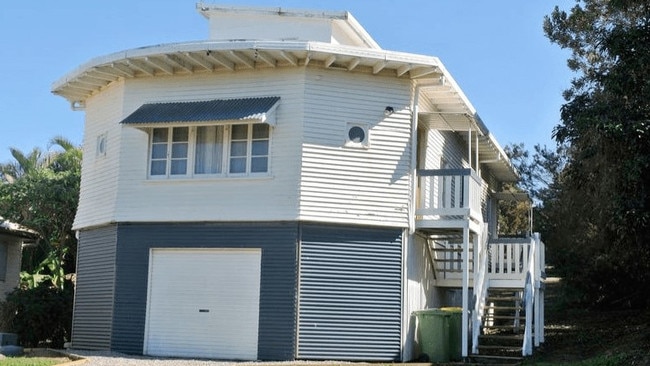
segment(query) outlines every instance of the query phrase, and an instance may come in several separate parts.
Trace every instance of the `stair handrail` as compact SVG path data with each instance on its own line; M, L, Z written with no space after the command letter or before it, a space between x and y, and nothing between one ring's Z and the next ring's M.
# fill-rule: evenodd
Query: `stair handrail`
M528 266L523 295L523 303L525 307L525 323L524 338L522 348L522 355L527 356L532 355L533 349L533 307L535 299L535 284L539 276L538 269L538 263L536 263L539 241L540 240L536 240L538 233L531 238Z
M485 309L487 293L489 282L487 278L488 272L488 240L489 233L488 224L484 222L477 248L474 249L475 260L474 265L474 309L472 313L472 353L478 354L478 345L482 322Z

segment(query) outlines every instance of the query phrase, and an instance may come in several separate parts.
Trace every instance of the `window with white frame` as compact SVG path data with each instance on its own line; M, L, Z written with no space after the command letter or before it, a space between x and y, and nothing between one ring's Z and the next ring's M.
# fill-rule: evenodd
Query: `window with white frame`
M154 178L176 178L222 176L241 176L264 175L269 172L270 129L268 124L262 123L251 123L247 124L228 124L191 126L157 127L152 128L150 140L149 177Z

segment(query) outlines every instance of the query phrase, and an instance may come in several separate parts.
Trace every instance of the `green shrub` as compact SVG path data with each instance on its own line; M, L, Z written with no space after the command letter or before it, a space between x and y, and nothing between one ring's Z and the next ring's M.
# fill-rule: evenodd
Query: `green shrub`
M36 347L44 345L54 348L62 348L65 341L70 340L73 302L73 293L71 283L64 289L59 289L42 285L31 289L17 289L7 295L6 300L0 304L0 329L4 331L18 334L19 342L23 347Z

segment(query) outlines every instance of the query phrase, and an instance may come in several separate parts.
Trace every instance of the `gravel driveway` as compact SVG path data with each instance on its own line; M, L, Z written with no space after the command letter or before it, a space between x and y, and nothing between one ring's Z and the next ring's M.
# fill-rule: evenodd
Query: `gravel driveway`
M128 355L114 352L96 351L68 350L66 353L73 356L79 356L88 360L80 365L86 366L184 366L318 366L349 365L353 363L340 361L330 362L287 361L283 362L240 362L218 361L203 360L175 359L157 358L144 356ZM361 365L356 362L355 365Z

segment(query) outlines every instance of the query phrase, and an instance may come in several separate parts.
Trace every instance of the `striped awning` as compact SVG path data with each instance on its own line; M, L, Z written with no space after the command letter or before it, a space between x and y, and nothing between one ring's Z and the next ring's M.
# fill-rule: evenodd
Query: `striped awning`
M267 97L232 99L222 99L202 101L191 101L144 104L120 122L126 124L171 123L180 123L212 121L224 121L241 120L253 122L267 123L275 126L275 119L272 115L281 97L275 97Z

